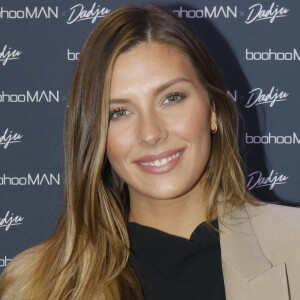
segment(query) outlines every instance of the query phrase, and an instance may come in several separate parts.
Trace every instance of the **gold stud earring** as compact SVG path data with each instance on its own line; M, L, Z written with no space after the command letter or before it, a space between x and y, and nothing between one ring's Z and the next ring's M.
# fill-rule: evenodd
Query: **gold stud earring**
M210 131L212 132L210 133L215 134L217 131L217 123L218 122L214 121L215 129Z

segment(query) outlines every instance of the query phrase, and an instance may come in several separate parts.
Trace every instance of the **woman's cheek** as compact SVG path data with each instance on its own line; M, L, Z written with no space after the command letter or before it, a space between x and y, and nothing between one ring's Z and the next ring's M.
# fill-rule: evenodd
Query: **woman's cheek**
M201 107L198 109L190 109L182 112L182 114L173 119L170 123L170 128L177 133L184 137L192 136L201 134L205 133L210 130L210 126L209 121L208 112L205 108Z
M128 153L130 150L132 146L132 141L133 139L132 134L130 129L125 127L126 126L122 126L123 120L115 120L117 121L112 121L118 124L111 124L108 131L107 146L107 154L110 161L113 167L117 165L123 164L122 163L122 161L125 161Z

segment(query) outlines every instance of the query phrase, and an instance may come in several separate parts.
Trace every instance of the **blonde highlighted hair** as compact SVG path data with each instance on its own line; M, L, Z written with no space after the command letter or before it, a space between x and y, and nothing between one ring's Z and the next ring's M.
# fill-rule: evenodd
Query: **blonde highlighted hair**
M231 98L227 96L226 90L210 57L195 35L187 28L185 24L167 9L158 5L149 4L143 7L131 5L122 6L111 13L92 30L83 47L77 64L70 89L65 121L64 145L65 159L65 185L64 202L60 220L53 234L47 240L23 253L12 261L2 276L0 287L0 299L76 299L80 300L93 299L143 299L141 288L129 261L130 249L127 225L130 205L127 186L116 174L110 165L106 155L106 142L109 120L108 102L110 91L110 84L114 63L119 55L143 42L154 42L177 47L189 60L208 94L216 113L218 130L212 137L211 153L206 170L206 184L209 194L207 213L207 221L215 214L219 199L236 207L247 201L253 203L247 190L242 169L237 140L238 118L235 104Z

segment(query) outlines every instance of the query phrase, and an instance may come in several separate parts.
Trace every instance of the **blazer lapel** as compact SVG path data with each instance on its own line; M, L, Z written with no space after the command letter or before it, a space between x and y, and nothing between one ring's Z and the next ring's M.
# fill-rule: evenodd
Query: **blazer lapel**
M258 242L251 223L249 216L245 207L240 208L228 213L228 207L220 204L218 207L218 214L219 222L222 263L226 295L226 300L270 300L290 300L286 274L285 263L273 265L265 256Z

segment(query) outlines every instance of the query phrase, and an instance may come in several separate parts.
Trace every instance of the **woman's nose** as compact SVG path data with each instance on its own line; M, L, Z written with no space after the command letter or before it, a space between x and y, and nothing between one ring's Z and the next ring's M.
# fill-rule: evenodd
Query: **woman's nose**
M139 143L143 145L154 146L158 143L164 140L165 140L168 135L168 130L165 121L158 114L160 113L150 112L142 115L141 114L137 129L138 135L138 139Z

